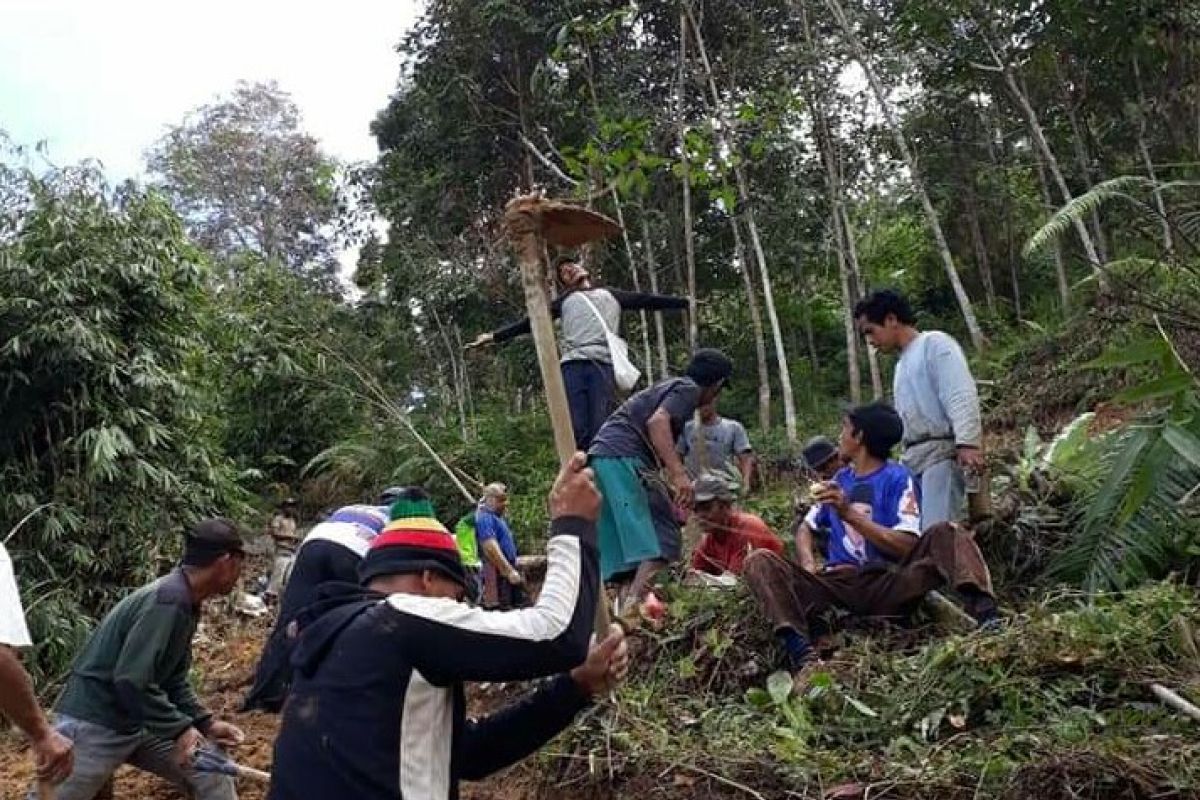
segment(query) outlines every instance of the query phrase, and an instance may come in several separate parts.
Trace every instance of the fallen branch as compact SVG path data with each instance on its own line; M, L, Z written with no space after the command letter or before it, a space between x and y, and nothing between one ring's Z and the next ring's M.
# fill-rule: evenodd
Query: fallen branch
M1151 683L1150 688L1153 694L1162 702L1169 707L1191 718L1195 721L1200 722L1200 708L1190 702L1175 692L1158 683Z
M680 767L687 770L695 772L733 788L740 790L759 800L766 800L766 798L759 792L745 785L690 764L681 764Z

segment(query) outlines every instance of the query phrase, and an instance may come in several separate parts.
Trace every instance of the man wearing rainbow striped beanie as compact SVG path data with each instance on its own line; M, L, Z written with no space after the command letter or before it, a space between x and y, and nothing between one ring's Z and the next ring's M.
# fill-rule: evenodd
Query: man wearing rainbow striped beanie
M588 647L598 591L596 528L600 499L584 454L578 452L559 474L549 498L551 527L547 550L547 575L537 602L530 608L503 612L486 610L463 603L469 581L453 537L435 518L429 501L392 505L393 521L373 540L358 572L367 590L330 609L302 630L293 658L295 678L275 748L269 800L352 797L361 800L408 798L458 798L458 780L478 780L525 757L558 734L593 697L620 682L628 668L628 654L621 629L615 626L603 641ZM466 721L464 682L525 680L555 675L520 701L485 719Z

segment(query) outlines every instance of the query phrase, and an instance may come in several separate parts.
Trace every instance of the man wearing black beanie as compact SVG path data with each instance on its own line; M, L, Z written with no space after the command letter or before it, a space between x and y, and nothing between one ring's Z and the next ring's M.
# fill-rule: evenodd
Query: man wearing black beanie
M602 577L623 584L621 603L643 601L653 576L667 564L679 560L681 548L680 526L673 503L686 510L692 499L692 483L675 445L684 425L699 406L715 399L733 375L733 364L725 354L712 348L695 351L683 377L666 379L632 396L609 417L596 436L588 453L603 499L599 523Z

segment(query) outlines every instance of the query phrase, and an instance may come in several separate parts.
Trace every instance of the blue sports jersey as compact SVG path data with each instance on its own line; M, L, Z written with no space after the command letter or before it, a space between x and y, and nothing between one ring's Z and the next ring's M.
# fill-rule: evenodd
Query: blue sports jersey
M475 531L477 540L481 547L483 542L488 539L496 540L505 558L510 565L516 563L518 554L513 535L506 521L495 513L489 508L482 504L477 508L475 520L476 524Z
M899 463L888 461L875 472L864 475L856 475L851 467L844 467L833 478L846 495L851 504L870 516L873 521L887 528L905 531L920 535L919 505L913 481L908 469ZM874 562L896 562L895 558L879 549L851 526L844 523L828 504L822 504L815 518L817 525L830 529L827 566L843 564L862 565Z

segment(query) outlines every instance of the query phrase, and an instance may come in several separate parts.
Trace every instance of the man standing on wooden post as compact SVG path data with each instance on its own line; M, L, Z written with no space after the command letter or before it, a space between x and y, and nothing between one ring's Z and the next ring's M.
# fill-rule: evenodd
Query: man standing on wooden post
M733 374L732 361L718 349L699 349L693 356L683 377L664 380L632 396L610 417L597 434L588 454L603 498L599 526L602 577L623 585L621 605L644 600L652 579L667 564L679 559L681 552L681 532L676 507L687 509L692 502L692 482L676 449L676 441L698 406L714 401Z
M586 452L594 436L613 409L617 380L614 370L614 357L609 346L609 339L619 335L622 310L663 310L688 308L687 298L626 291L593 285L590 273L573 258L563 257L557 260L555 273L563 293L550 305L551 317L561 319L561 368L569 405L576 447ZM530 318L524 318L490 333L482 334L467 347L504 342L531 331Z
M505 231L520 266L522 283L555 442L555 447L561 466L575 461L577 451L562 374L558 366L558 353L548 301L543 258L545 244L561 247L576 247L586 242L609 237L620 231L620 227L607 217L569 204L546 199L538 192L514 197L506 206L504 217ZM609 628L606 602L596 602L595 632L602 637Z

